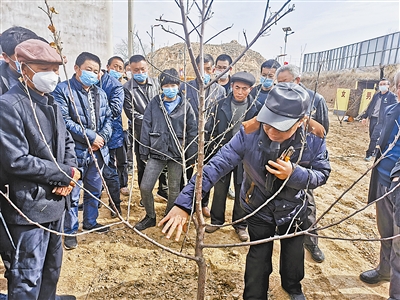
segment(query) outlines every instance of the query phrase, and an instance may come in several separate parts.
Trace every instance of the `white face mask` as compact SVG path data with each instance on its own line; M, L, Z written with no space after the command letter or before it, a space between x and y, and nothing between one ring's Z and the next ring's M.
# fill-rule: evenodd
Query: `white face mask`
M32 79L33 84L35 85L36 89L44 93L50 93L54 91L57 85L59 80L59 76L54 72L52 71L48 71L50 72L41 72L35 73Z
M388 86L384 85L380 86L379 87L380 92L383 92L384 93L388 91Z
M131 71L126 71L126 75L128 79L131 79L132 78L132 74Z
M229 71L227 72L219 78L222 79L220 80L224 80L227 79L229 75ZM215 70L215 75L218 76L223 72L218 70L216 72Z
M53 71L43 72L36 72L34 71L27 65L31 71L35 73L33 76L31 81L34 85L37 90L44 93L50 93L54 91L57 85L59 80L59 76L54 72Z

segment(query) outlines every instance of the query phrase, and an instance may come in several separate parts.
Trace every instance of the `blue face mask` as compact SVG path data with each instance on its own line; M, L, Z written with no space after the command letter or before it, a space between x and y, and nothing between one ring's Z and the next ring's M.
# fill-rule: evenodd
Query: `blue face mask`
M211 78L210 74L206 74L208 73L204 74L204 84L208 84L210 82Z
M19 61L15 60L16 61L12 60L9 56L9 59L13 62L14 62L16 68L15 71L21 74L21 65Z
M266 78L262 76L260 79L260 82L264 88L270 88L273 84L273 79L267 78Z
M147 73L136 73L138 74L133 74L133 78L138 82L142 82L146 81L147 77L148 77Z
M109 72L109 74L112 78L113 77L118 80L122 77L122 73L119 72L115 70L111 69Z
M96 73L90 71L82 70L82 73L80 77L79 78L82 84L86 86L91 86L97 83L98 83L99 79L98 78L98 74L94 74Z
M179 88L163 88L163 92L164 94L167 98L172 99L177 95L179 90L177 89Z

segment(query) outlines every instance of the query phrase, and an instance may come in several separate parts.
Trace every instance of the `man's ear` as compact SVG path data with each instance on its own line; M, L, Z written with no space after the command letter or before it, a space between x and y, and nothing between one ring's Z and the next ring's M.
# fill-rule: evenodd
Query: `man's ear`
M10 63L10 59L8 55L4 52L2 52L3 60L4 58L5 62L9 64Z
M76 74L79 69L79 66L78 65L74 65L74 70Z

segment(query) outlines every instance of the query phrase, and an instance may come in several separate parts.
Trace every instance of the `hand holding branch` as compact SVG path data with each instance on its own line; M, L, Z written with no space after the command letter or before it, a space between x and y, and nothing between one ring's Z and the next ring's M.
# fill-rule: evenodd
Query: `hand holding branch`
M279 179L284 180L291 175L293 171L293 167L291 162L290 161L286 161L279 159L275 162L271 160L267 161L270 166L267 165L265 166L268 172L274 175ZM273 168L269 167L272 166Z

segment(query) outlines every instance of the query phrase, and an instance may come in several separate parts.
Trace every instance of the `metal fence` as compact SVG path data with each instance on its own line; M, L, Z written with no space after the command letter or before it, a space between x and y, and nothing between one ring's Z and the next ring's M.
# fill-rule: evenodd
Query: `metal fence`
M326 71L347 69L365 67L394 64L400 63L400 32L396 32L391 34L360 42L337 48L320 52L310 53L304 55L302 70L304 72L318 72L319 64L322 63L322 71Z

